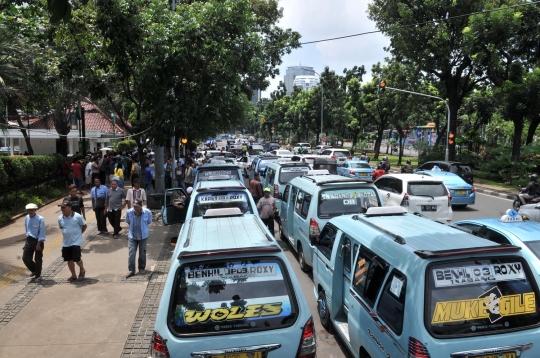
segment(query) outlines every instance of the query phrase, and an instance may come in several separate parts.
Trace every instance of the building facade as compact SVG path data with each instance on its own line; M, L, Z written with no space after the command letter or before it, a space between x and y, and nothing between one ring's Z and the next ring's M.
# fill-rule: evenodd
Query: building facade
M287 96L292 93L294 85L294 81L297 76L313 76L315 73L313 67L305 66L291 66L286 69L286 73L284 77L284 82L286 89Z
M293 82L293 86L299 87L303 90L310 90L314 87L318 85L319 85L319 78L315 76L311 75L299 75L301 76L296 76Z

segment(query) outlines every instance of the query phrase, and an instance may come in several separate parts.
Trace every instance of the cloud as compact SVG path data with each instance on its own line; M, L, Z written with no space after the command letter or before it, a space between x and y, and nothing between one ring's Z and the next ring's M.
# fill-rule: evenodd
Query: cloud
M374 23L367 18L367 1L349 0L282 0L278 3L283 9L284 16L281 20L279 26L286 28L290 28L302 35L301 42L306 42L337 37L377 30ZM371 66L379 61L383 62L388 55L383 48L389 46L389 40L380 33L376 33L344 39L304 45L290 54L283 57L283 64L279 67L280 75L274 79L269 79L271 84L268 89L263 92L263 97L269 97L270 93L276 89L279 82L283 80L287 67L300 65L313 66L318 73L327 66L338 74L341 74L344 68L350 68L363 65L368 73L363 80L371 80Z

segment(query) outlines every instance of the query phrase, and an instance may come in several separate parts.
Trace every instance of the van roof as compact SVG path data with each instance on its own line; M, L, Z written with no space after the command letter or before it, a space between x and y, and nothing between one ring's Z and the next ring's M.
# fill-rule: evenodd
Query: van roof
M231 189L246 190L246 188L240 180L216 180L212 181L204 180L200 180L196 185L196 190L200 191L204 190L223 189Z
M197 172L209 170L218 169L225 167L230 168L235 168L239 169L238 165L234 163L227 162L223 163L214 163L210 162L210 163L203 164L203 165L197 168Z
M186 225L189 225L188 230L182 230L183 234L178 244L181 248L178 259L186 258L203 257L209 258L212 255L240 253L255 253L259 252L264 253L281 251L280 247L267 231L258 217L253 215L240 217L239 216L210 218L206 219L201 217L192 218Z
M370 241L373 245L389 252L397 249L395 243L399 244L402 248L400 255L408 255L410 259L452 256L463 254L472 254L481 252L500 251L517 251L521 248L513 246L495 244L488 240L478 237L454 227L413 214L407 213L392 215L371 215L367 214L346 215L333 218L330 222L341 228L348 228L344 231L362 241Z
M293 167L297 166L304 167L309 167L309 164L305 162L297 161L293 161L289 160L287 161L281 161L269 163L267 166L268 167L278 166L283 167Z
M312 183L318 186L322 185L331 184L339 184L339 185L347 183L371 183L371 180L365 180L353 179L344 177L337 175L332 174L330 175L326 175L322 176L318 175L310 176L305 176L305 175L292 179L291 182L295 181L295 183L299 181L308 182Z

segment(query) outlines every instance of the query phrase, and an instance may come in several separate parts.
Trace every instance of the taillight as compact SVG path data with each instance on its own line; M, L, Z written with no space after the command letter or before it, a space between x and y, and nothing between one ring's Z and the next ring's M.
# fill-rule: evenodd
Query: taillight
M409 337L408 352L408 357L411 358L429 358L431 357L427 349L421 342L416 339L412 337Z
M352 159L352 156L347 156L347 159Z
M309 232L310 238L313 237L318 237L320 234L320 230L318 224L316 220L312 218L310 221Z
M278 185L276 184L275 183L273 187L274 189L274 198L278 198Z
M349 174L355 175L355 172L353 170L349 170Z
M475 188L473 186L470 190L471 194L475 192Z
M151 357L158 358L168 358L170 357L166 344L166 340L163 339L158 333L154 331L151 343L151 350L150 348Z
M400 205L403 206L404 206L408 205L409 197L408 193L405 193L402 201Z
M330 157L333 159L337 159L337 156L334 155Z
M448 191L448 206L451 206L452 198L450 191L449 193Z
M303 329L302 336L302 340L301 340L298 352L296 356L298 358L316 358L316 339L315 330L312 318L310 318L306 324Z

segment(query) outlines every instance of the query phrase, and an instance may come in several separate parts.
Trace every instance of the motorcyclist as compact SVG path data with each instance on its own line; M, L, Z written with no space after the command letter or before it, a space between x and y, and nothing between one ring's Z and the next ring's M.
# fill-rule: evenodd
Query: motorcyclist
M526 187L522 189L522 193L524 193L523 197L526 199L531 199L539 195L540 189L540 185L537 181L538 175L533 173L530 177L530 181Z
M401 172L402 173L413 173L413 167L411 163L411 160L407 160L405 166L402 167Z
M366 152L363 152L360 158L360 160L365 161L368 163L370 162L370 158L369 155L366 154Z
M390 165L388 157L384 156L386 157L383 157L382 165L382 169L384 169L385 173L388 173L390 169Z
M385 175L385 170L383 169L381 164L379 164L378 166L377 164L377 168L371 175L373 180L375 180L384 175Z

